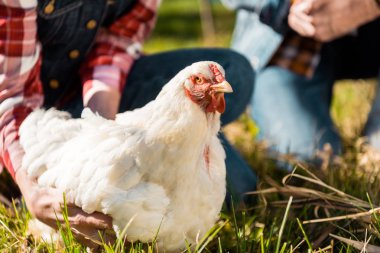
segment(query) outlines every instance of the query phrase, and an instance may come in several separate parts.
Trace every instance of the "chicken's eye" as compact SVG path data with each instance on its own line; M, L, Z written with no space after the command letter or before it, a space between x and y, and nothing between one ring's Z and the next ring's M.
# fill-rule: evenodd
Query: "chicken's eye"
M195 79L194 79L196 84L202 84L203 83L203 79L201 77L197 76L196 75Z

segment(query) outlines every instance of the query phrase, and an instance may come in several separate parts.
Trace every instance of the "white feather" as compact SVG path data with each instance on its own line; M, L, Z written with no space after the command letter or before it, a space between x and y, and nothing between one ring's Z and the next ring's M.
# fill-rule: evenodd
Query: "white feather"
M165 86L157 98L142 108L117 115L116 121L107 120L93 113L88 109L83 110L82 119L71 119L68 114L52 109L47 111L39 110L30 114L20 127L20 141L25 151L23 166L30 176L36 178L41 186L52 186L64 191L72 196L76 204L89 213L96 211L111 215L115 227L122 230L127 223L134 218L127 230L127 238L131 241L151 241L155 236L159 227L158 236L159 246L167 251L173 251L185 247L185 238L190 243L194 244L198 234L203 235L213 226L218 217L225 195L225 153L217 137L220 126L220 114L216 113L207 115L199 106L186 97L183 85L190 74L202 73L208 76L212 74L207 66L211 63L224 70L215 62L198 62L184 69ZM206 146L210 148L209 154L210 166L206 165L204 154Z

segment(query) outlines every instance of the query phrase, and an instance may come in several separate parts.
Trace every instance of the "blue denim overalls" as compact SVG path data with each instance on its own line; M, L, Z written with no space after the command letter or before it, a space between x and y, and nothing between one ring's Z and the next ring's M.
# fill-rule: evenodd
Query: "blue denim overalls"
M68 95L67 92L80 91L80 83L78 71L81 64L90 50L96 35L100 27L111 23L130 8L135 0L116 1L98 0L38 0L38 36L43 48L42 53L43 57L41 73L41 78L45 94L45 106L52 106L57 104L62 97Z

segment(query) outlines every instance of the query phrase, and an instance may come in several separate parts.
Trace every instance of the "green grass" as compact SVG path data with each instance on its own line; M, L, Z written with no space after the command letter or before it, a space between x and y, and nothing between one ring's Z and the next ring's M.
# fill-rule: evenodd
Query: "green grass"
M203 37L199 12L199 0L164 0L159 12L157 23L152 35L146 43L144 48L146 52L151 53L181 48L200 47L228 47L231 37L231 32L233 28L235 16L233 12L225 8L220 4L214 4L212 10L213 10L215 30L215 36L211 36Z
M372 245L380 245L380 216L375 214L353 218L344 218L333 221L328 218L364 212L378 207L380 194L379 167L380 155L364 145L360 136L374 93L374 81L344 81L335 86L331 113L336 124L344 139L345 151L342 156L334 159L330 156L328 150L321 155L324 161L322 169L316 169L308 165L301 164L288 157L283 158L293 163L296 169L292 177L277 168L273 159L265 154L265 145L253 142L258 130L254 123L245 115L224 129L228 137L242 153L259 175L260 182L255 204L246 208L238 207L223 210L220 219L213 229L192 249L188 248L184 252L259 252L264 253L283 252L361 252L348 244L368 241ZM145 51L150 53L186 47L221 46L228 46L234 21L234 14L217 4L213 8L215 19L216 37L203 39L198 9L198 0L165 0L160 12L156 29L146 45ZM0 252L85 252L85 248L76 242L69 230L61 226L60 231L66 247L54 245L35 239L27 233L27 225L30 215L22 203L14 203L9 209L0 204ZM102 245L102 252L158 252L154 242L148 244L136 243L124 249L121 238L113 245ZM317 218L327 218L323 223L306 223Z

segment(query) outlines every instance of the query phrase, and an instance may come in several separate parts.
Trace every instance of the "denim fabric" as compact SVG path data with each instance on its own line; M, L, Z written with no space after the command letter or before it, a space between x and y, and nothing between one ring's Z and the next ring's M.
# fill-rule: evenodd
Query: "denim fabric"
M288 30L287 21L287 16L289 8L289 1L285 0L223 0L223 3L228 6L237 10L237 17L232 42L232 48L246 56L257 71L265 67L283 40L283 34Z
M283 40L283 36L275 31L270 27L262 23L259 19L259 17L256 13L244 10L239 10L237 16L236 25L233 33L232 46L233 49L245 55L248 59L255 70L258 71L264 67L265 67Z
M244 10L255 13L259 16L259 20L276 31L283 34L288 30L287 20L287 16L289 9L290 4L289 0L220 0L228 7L239 11Z
M328 55L323 56L324 61L319 65L313 78L309 79L303 76L298 75L286 69L275 66L269 66L263 69L258 73L255 85L251 106L252 116L260 129L259 136L259 140L264 140L271 146L273 150L282 154L294 154L304 160L312 160L316 150L321 149L325 143L330 143L338 154L341 150L341 145L339 136L335 128L329 112L332 95L332 88L334 80Z
M323 44L321 55L321 60L313 78L309 79L277 66L267 66L257 73L253 97L251 103L251 109L252 115L260 129L259 139L267 141L273 150L282 154L294 154L302 160L318 162L315 158L316 151L322 149L327 142L331 145L336 154L342 153L342 143L330 116L330 107L332 95L332 87L337 78L365 78L378 76L380 65L380 48L374 45L380 45L380 36L376 33L380 26L379 19L360 28L355 36L347 36L331 43ZM376 147L380 148L380 90L378 89L364 132L369 138L369 143Z
M80 65L83 61L91 48L98 30L105 22L110 23L122 14L128 10L135 0L115 0L112 7L107 7L107 0L58 0L54 2L54 12L46 14L44 10L52 1L50 0L38 0L38 16L37 20L38 26L38 36L43 48L42 57L43 57L40 76L43 86L45 97L45 107L56 106L60 99L67 96L67 92L76 89L79 93L81 89L80 79L78 72ZM93 29L87 29L86 25L89 20L95 20L98 25ZM78 50L79 56L72 60L69 55L72 50ZM51 80L55 80L59 82L59 87L50 88L49 84Z
M194 62L207 60L216 61L224 67L226 72L226 80L228 80L234 89L233 93L225 95L226 103L226 110L221 119L223 125L227 124L236 119L246 108L252 94L254 79L254 73L248 61L242 55L227 49L188 49L156 54L142 57L136 61L127 79L120 106L120 112L141 107L155 98L158 94L163 86L182 69ZM228 189L230 190L226 200L230 200L230 193L238 201L242 200L245 192L256 190L256 176L254 172L225 138L221 135L222 141L227 155L226 160ZM81 94L78 94L75 100L64 109L67 110L77 117L79 116L83 108Z
M354 35L345 36L330 43L324 44L321 55L321 61L313 78L309 79L295 74L287 70L274 66L267 66L269 61L283 40L283 35L288 31L287 18L289 6L289 1L285 0L222 0L226 5L237 10L237 19L233 36L232 48L233 48L247 57L257 72L255 86L251 104L251 114L260 128L259 139L267 141L274 151L284 154L292 153L302 159L315 161L315 152L323 147L325 143L330 143L336 153L340 153L342 148L339 135L336 130L329 113L332 93L332 87L335 80L345 78L367 78L377 76L380 66L380 32L380 18L359 28ZM369 142L373 145L380 148L380 119L380 89L376 96L364 133L369 136Z

